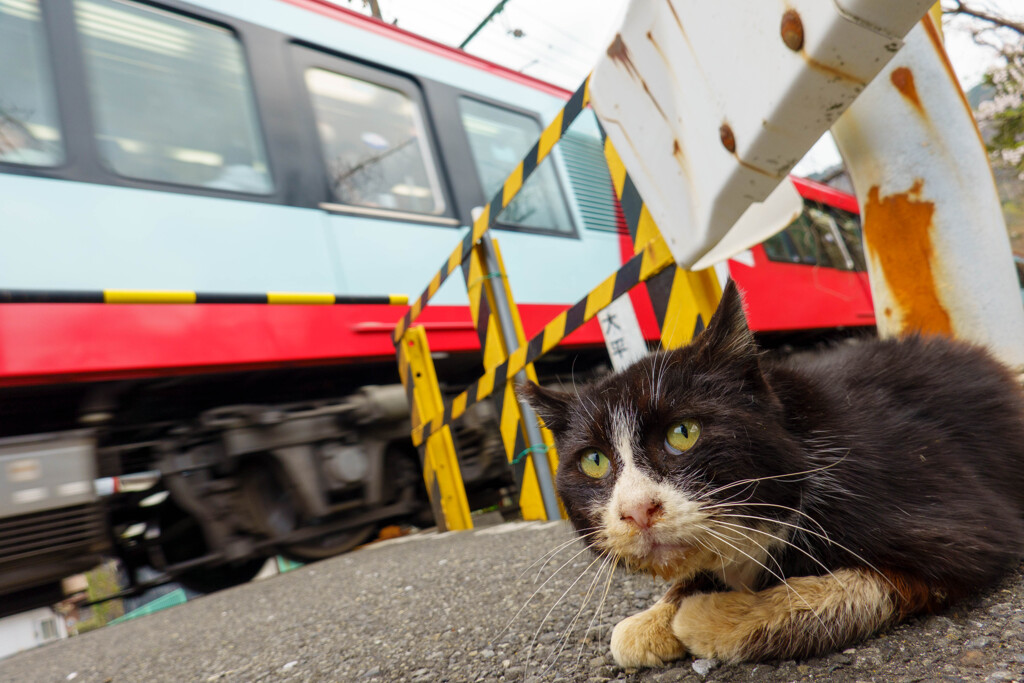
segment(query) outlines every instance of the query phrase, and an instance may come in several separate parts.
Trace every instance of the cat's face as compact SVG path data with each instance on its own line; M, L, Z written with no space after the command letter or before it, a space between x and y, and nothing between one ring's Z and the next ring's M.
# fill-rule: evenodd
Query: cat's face
M624 371L568 394L528 385L522 392L554 434L560 458L556 486L577 531L598 552L611 554L630 566L668 578L684 578L700 570L713 570L727 581L743 584L750 560L763 561L781 530L769 522L780 517L773 505L792 507L798 500L798 485L765 478L797 470L793 445L782 426L779 405L761 374L757 352L745 322L738 293L730 286L708 328L691 345L675 351L650 355Z

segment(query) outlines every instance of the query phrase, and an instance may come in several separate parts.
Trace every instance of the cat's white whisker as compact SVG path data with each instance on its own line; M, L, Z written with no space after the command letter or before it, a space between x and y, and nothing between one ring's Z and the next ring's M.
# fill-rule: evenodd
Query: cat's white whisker
M783 576L773 571L766 565L730 542L720 534L711 529L704 527L709 534L728 545L758 565L775 578L789 591L796 595L805 605L815 617L831 641L836 645L836 640L831 630L811 603L790 585Z
M588 636L595 622L601 614L611 587L615 572L618 566L620 559L617 557L613 557L613 561L609 570L604 593L585 632L582 636L580 649L577 656L576 665L578 666Z
M612 561L612 555L604 557L585 594L575 615L564 630L557 643L557 648L545 661L551 662L544 668L544 673L557 661L557 657L562 653L568 643L575 628L586 607L592 598L596 587L600 581L605 568L609 566ZM589 571L589 567L584 571Z
M712 490L706 495L713 496L732 487L771 480L785 480L791 477L798 477L823 472L839 465L849 456L849 449L842 457L835 461L826 465L801 471L739 480ZM804 481L804 479L798 479L792 481Z
M494 638L500 637L512 624L515 620L545 586L567 566L580 555L588 551L590 547L584 547L567 560L546 579L531 595L511 618L505 626Z
M873 564L857 553L845 546L833 540L825 534L820 534L797 525L781 521L763 517L748 515L744 515L733 513L718 513L725 516L746 518L753 520L758 520L785 525L793 528L799 532L806 533L821 539L827 543L847 553L883 578L893 589L898 591L897 586L879 569Z
M828 567L812 554L795 544L781 536L768 532L758 528L726 522L720 519L715 519L715 524L730 527L736 529L740 534L744 531L749 531L767 536L794 549L807 557L814 562L836 581L836 582L845 592L849 593L845 585ZM776 559L775 563L781 573L783 570ZM757 542L747 537L752 542ZM767 522L771 520L763 519Z
M532 568L542 562L533 581L537 581L550 560L554 558L559 552L579 541L595 536L600 532L600 528L592 526L591 530L583 530L576 536L560 544L553 549L549 550L528 566L517 576L517 580L521 580L524 575ZM587 533L582 533L583 531L587 531Z
M587 573L591 567L602 559L599 555L580 574L565 590L555 601L546 613L530 641L527 651L527 661L525 669L524 678L529 678L529 665L535 643L539 634L555 609L565 597Z

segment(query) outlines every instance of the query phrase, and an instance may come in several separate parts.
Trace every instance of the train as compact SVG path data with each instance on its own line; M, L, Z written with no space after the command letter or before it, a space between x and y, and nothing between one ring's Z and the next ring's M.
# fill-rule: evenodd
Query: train
M0 289L64 291L334 292L353 295L419 294L491 195L571 94L558 87L322 0L0 0ZM398 378L391 335L405 308L381 303L326 306L0 303L0 613L8 614L61 600L61 580L113 555L133 577L145 567L197 590L211 591L248 580L275 554L306 562L344 552L370 539L385 524L431 524L418 456L409 439L409 408ZM603 156L599 126L585 111L494 226L527 335L532 335L632 255ZM765 336L873 326L855 200L827 186L793 178L807 206L793 226L729 262L733 276L748 293L751 326ZM446 392L456 392L478 376L482 359L464 288L447 283L421 317ZM486 401L454 426L460 466L473 509L495 506L508 514L515 487ZM603 372L608 362L596 319L571 335L536 367L543 382ZM635 296L644 335L658 339L652 316Z

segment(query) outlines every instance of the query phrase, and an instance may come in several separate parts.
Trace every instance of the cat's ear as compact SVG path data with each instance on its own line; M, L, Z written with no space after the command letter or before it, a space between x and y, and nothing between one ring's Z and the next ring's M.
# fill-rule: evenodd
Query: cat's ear
M561 432L568 428L568 415L571 396L566 393L543 388L530 380L525 383L518 385L516 389L518 396L529 404L542 420L547 428L555 432Z
M748 327L742 304L742 296L734 281L730 279L725 287L718 307L713 315L707 328L701 336L701 341L712 354L723 359L733 359L746 356L756 357L757 349L753 336Z

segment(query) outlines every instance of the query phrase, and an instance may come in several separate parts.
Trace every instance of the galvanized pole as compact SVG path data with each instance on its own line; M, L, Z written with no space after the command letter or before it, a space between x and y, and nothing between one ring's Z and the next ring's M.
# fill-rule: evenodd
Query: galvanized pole
M561 518L561 512L559 508L552 478L544 440L539 427L536 415L531 407L517 397L526 437L547 519L556 520ZM505 295L504 284L488 282L493 296L494 305L507 355L512 353L519 346L510 305ZM480 244L488 272L496 273L501 271L490 234L486 233L482 238ZM521 371L513 378L518 382L527 382L526 371Z

